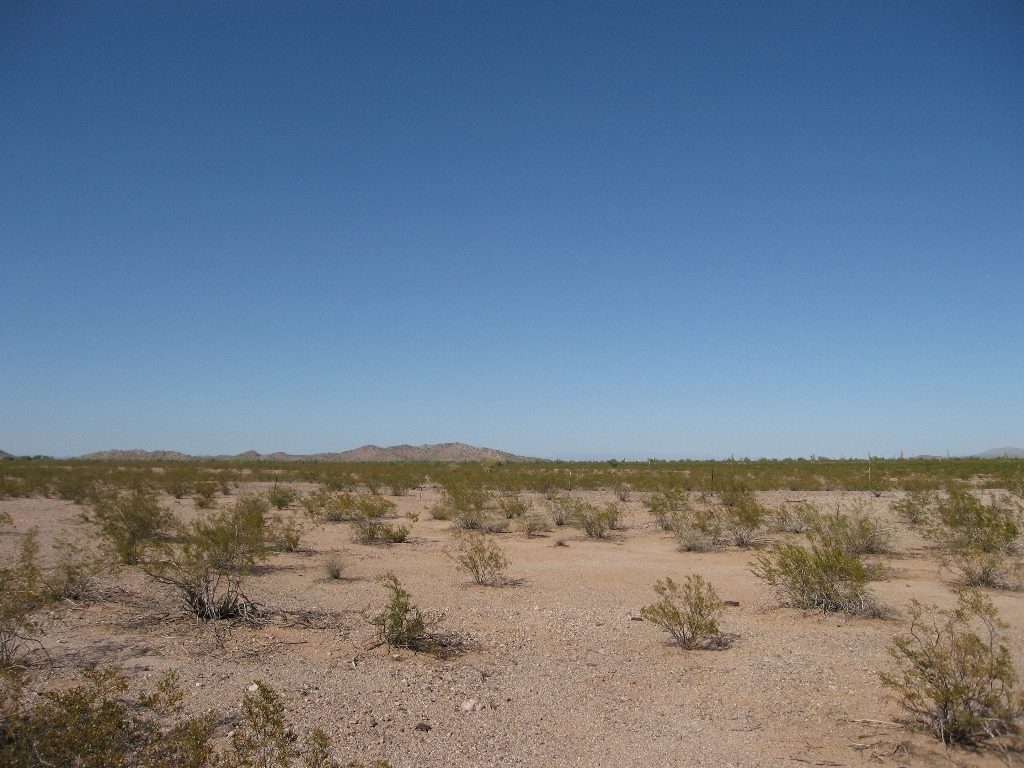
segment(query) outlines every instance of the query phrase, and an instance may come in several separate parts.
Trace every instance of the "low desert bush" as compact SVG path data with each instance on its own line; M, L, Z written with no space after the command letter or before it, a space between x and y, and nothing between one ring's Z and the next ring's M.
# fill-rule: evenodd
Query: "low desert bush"
M476 584L495 586L504 583L504 573L510 562L500 547L490 538L479 532L466 532L456 535L454 551L446 551L446 555L454 562L459 570L468 574Z
M100 534L111 550L118 562L129 565L137 564L146 554L149 549L161 546L170 538L175 522L174 515L160 505L155 495L146 491L138 490L126 495L110 495L97 498L92 502L93 520L97 525Z
M838 510L833 514L819 514L808 517L809 534L825 547L833 547L855 555L883 554L890 551L891 533L861 508L855 508L850 515Z
M193 484L193 500L196 507L200 509L207 509L212 508L215 504L215 495L220 486L216 481L208 480L197 482Z
M377 640L391 648L406 648L414 650L433 650L438 640L431 630L445 618L442 614L424 612L412 603L410 593L403 588L394 572L388 572L379 579L391 595L382 610L372 615L364 614L369 622L376 630Z
M551 525L546 516L540 513L530 512L519 517L517 522L520 529L527 538L531 538L542 532L550 530Z
M614 492L618 501L625 503L629 501L633 487L628 483L619 483L614 488Z
M945 498L939 501L934 518L926 533L928 537L937 542L943 551L942 563L957 574L960 581L969 586L1000 588L1020 588L1022 565L1018 556L1018 541L1021 531L1021 506L1008 498L992 498L987 504L966 489L950 488Z
M673 529L676 522L687 513L691 512L693 507L690 495L686 492L675 488L661 493L653 493L645 500L644 504L662 529L668 531Z
M748 547L753 544L764 520L770 512L759 503L753 493L748 492L741 494L735 494L730 503L725 505L725 511L723 517L723 523L737 547Z
M460 518L470 519L481 516L490 504L491 494L485 489L479 486L454 482L448 482L443 487L440 501L430 510L433 517L438 520L456 520Z
M341 579L347 566L346 560L340 553L332 552L327 555L323 562L323 566L328 577L333 580Z
M915 600L910 608L911 622L907 634L894 639L888 650L898 666L897 672L880 674L882 684L894 692L898 701L912 719L925 727L945 744L975 744L995 741L1007 735L1020 733L1020 722L1024 715L1024 694L1016 689L1017 679L1010 652L1002 632L1005 628L991 600L974 590L963 589L958 592L958 606L951 610L928 609Z
M278 485L276 482L267 492L267 497L270 504L275 508L279 510L283 510L296 501L298 494L296 490L289 486Z
M776 542L770 553L761 553L750 568L752 573L777 591L784 603L800 609L855 614L873 614L879 611L867 586L871 574L859 556L835 547L812 544L808 547L788 542Z
M811 528L812 522L822 515L819 508L814 503L806 501L800 501L792 504L784 503L771 511L769 524L772 530L778 533L807 533Z
M98 591L98 578L106 569L106 561L88 542L67 539L61 535L54 538L54 565L45 578L47 587L55 598L78 601L95 597Z
M654 589L661 599L657 602L641 609L641 616L669 633L676 644L685 649L693 649L712 641L719 636L718 620L725 607L713 586L699 575L687 576L685 583L678 585L670 577L656 582Z
M330 741L324 732L315 729L306 737L304 750L284 718L285 712L277 693L259 681L241 702L241 720L231 735L231 749L216 753L212 743L218 714L212 710L198 716L185 715L184 696L175 672L163 676L150 691L133 692L124 676L116 669L87 668L83 673L85 682L62 691L27 696L23 679L6 677L2 709L3 722L0 731L0 764L10 768L36 768L44 766L104 768L290 768L300 756L306 768L341 768L332 758Z
M686 514L678 514L675 518L670 529L677 542L677 546L680 551L691 551L700 552L711 551L723 545L723 531L722 516L718 509L710 508L697 508Z
M407 539L410 529L406 526L394 526L383 521L384 516L393 510L396 505L382 497L370 494L357 498L356 507L352 519L352 534L355 541L364 544L383 544L402 543Z
M597 539L605 538L607 532L620 526L621 518L621 508L613 502L601 507L585 502L579 502L566 521L569 525L582 529L588 538Z
M507 494L498 498L498 508L501 514L507 519L512 519L519 518L529 513L532 508L533 504L531 500L519 494Z
M302 537L306 532L306 527L297 515L291 514L287 516L275 515L270 518L267 524L268 543L271 549L280 552L293 552L297 550L301 542Z
M555 525L559 527L566 525L583 502L575 497L559 495L553 493L548 499L547 506L550 516Z
M18 664L31 645L38 645L34 638L38 626L32 614L48 600L38 561L38 550L37 533L33 530L23 536L16 555L0 566L0 671Z
M902 498L890 503L890 510L899 517L909 524L916 525L928 522L931 508L934 502L934 496L931 491L926 490L909 493Z
M176 590L181 598L186 611L203 620L249 618L256 614L256 606L243 592L244 577L257 563L265 559L268 553L266 520L267 502L261 497L241 497L231 507L195 520L179 529L179 546L165 557L145 562L144 569L153 579Z

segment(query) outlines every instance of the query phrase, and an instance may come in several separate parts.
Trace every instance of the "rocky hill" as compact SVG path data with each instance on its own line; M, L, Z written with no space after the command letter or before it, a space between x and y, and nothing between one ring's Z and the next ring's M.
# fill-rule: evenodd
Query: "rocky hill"
M1012 447L1006 447L1002 448L997 448L975 455L980 458L1001 458L1005 456L1012 458L1024 458L1024 449Z
M447 462L469 462L485 460L498 461L527 461L532 459L490 448L480 448L461 443L442 443L444 444L414 446L400 445L383 448L375 445L368 445L348 451L301 455L294 455L281 452L260 454L252 450L235 455L193 456L176 451L116 450L101 451L77 457L81 459L111 461L176 461L201 460L336 462L442 461Z

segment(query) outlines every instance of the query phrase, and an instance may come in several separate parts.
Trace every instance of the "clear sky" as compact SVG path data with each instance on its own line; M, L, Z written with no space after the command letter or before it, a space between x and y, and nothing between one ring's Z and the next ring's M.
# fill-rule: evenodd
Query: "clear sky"
M174 449L194 453L344 450L364 444L463 442L545 457L697 457L969 453L1024 442L1024 9L1020 2L395 3L67 2L0 2L0 450L63 456L110 448Z

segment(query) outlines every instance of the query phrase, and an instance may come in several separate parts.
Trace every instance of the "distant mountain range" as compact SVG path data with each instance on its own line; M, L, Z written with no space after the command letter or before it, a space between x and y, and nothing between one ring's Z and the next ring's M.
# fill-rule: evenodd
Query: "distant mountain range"
M9 457L14 458L14 455L6 452L2 450L0 450L0 459L6 458Z
M479 448L461 443L445 443L443 444L414 446L400 445L383 448L373 445L368 445L348 451L302 455L293 455L281 452L260 454L253 450L235 455L194 456L175 451L117 450L110 450L92 453L76 458L92 460L134 460L157 461L220 460L253 461L341 462L441 461L446 462L467 462L484 460L499 461L529 461L533 459L489 448Z
M976 454L975 456L981 458L1001 458L1005 456L1012 458L1024 458L1024 449L1011 447L998 448L987 451L983 453Z

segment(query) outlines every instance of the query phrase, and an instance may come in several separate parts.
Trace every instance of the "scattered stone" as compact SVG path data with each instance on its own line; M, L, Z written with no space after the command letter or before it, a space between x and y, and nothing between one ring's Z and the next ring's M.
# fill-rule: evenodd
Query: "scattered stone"
M429 732L433 727L424 722L418 722L414 727L415 730L425 732Z
M247 687L248 692L256 692L258 689L258 685L254 683Z
M735 607L739 607L740 604L739 601L731 600L725 600L724 603L726 606Z
M486 708L486 704L475 699L468 699L461 704L462 711L467 712L476 712L484 710Z

